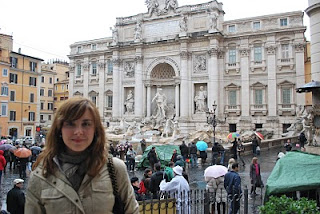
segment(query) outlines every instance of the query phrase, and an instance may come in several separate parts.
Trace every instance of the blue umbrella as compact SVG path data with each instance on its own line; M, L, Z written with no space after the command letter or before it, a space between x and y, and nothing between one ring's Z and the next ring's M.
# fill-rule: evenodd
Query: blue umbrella
M0 150L6 151L7 150L12 150L16 149L16 147L10 144L3 144L1 145L0 146Z
M207 143L203 141L198 141L196 144L197 149L200 151L205 151L208 147Z

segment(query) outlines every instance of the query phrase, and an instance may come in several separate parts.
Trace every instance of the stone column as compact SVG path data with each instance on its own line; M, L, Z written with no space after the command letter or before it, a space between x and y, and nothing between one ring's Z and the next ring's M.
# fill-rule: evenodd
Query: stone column
M89 72L90 64L89 66L88 58L85 58L84 61L83 65L82 63L83 71L83 96L88 98L89 88Z
M208 107L211 111L213 105L215 101L216 103L216 105L219 101L219 96L218 98L219 90L219 86L218 59L218 52L219 52L218 48L210 48L208 52L209 56L208 65L208 73L209 77L208 88L208 99L207 97L208 103ZM217 115L219 113L219 109L217 109L216 112Z
M319 81L320 79L320 35L320 0L308 0L308 5L309 7L305 10L308 15L310 18L310 24L311 44L311 79L315 81Z
M177 105L176 103L176 107L181 106L180 117L187 119L189 115L189 102L188 83L188 52L186 51L182 51L180 52L181 64L181 69L180 73L181 81L181 90L180 94L181 100L181 105ZM176 85L176 89L177 91L177 87L179 88L179 86L177 86Z
M295 43L294 46L295 51L295 55L296 79L296 87L300 87L304 85L305 83L305 75L304 56L305 44L303 43ZM296 101L297 105L305 105L305 94L303 93L296 93L297 97L296 96L297 100Z
M73 61L70 62L69 71L69 97L73 97L74 90L75 74L74 76L75 68L75 64L74 66Z
M100 115L104 122L104 110L106 106L105 105L104 98L105 100L105 92L104 94L105 88L105 68L106 66L104 56L100 56L98 64L99 86L99 100L98 107Z
M137 55L135 59L136 63L135 76L135 85L134 104L134 110L135 116L140 117L144 116L143 115L143 79L142 62L143 58L141 55Z
M249 59L250 49L248 48L241 48L240 51L240 61L241 81L241 116L245 117L249 117L250 115L250 101L249 97L250 93L249 76Z
M151 85L149 84L146 85L147 89L147 105L146 103L147 107L147 117L150 117L151 115Z
M120 118L121 114L121 108L120 103L121 105L120 99L124 96L121 96L120 91L120 59L117 55L113 55L112 62L113 60L113 100L112 117L115 118Z
M175 107L176 115L177 119L179 116L180 102L179 91L180 93L179 87L179 83L175 83Z
M268 112L268 116L273 117L277 116L277 96L276 69L276 47L273 43L272 45L267 45L266 47L267 55L267 59L268 65L267 63L268 77L268 87L267 91L268 95L267 96Z

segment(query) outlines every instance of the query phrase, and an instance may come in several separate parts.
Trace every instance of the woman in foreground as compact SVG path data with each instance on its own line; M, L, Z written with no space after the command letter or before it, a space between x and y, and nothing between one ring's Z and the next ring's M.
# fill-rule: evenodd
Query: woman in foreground
M108 165L108 156L104 128L101 122L98 110L90 100L83 98L71 98L64 103L58 110L56 114L51 128L47 136L47 142L44 150L40 155L35 163L29 180L26 197L25 213L29 214L48 213L91 213L102 214L113 213L115 202L114 186L111 177L115 177L116 182L118 189L118 195L122 203L116 203L124 209L124 213L138 213L138 204L135 198L127 173L125 164L120 160L116 158L111 159L112 165ZM114 169L114 175L108 173L110 168Z

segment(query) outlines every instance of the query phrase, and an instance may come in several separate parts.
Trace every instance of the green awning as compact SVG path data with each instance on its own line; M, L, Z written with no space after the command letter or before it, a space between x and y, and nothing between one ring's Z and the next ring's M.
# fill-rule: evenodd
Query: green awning
M297 151L293 151L287 153L284 157L278 160L267 181L266 188L266 195L267 197L274 194L288 193L290 192L307 190L319 188L320 186L320 156L318 155Z

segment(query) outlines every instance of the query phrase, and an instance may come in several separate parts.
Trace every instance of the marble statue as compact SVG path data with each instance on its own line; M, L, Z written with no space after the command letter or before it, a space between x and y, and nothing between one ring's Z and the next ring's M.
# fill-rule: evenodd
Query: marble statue
M130 78L134 77L135 73L135 66L134 62L125 62L124 67L125 76Z
M215 31L217 30L217 15L214 13L212 13L209 17L209 29Z
M150 18L153 12L157 12L158 10L159 4L157 0L146 0L145 3L147 5L149 17L150 15Z
M125 103L126 109L126 113L128 114L132 114L134 111L134 96L132 90L129 90Z
M112 30L112 37L113 43L117 44L118 42L118 28L117 30L116 25L114 28L110 27L110 30Z
M179 26L180 24L180 31L183 32L187 32L188 31L187 26L187 17L185 16L184 15L180 21Z
M172 8L175 12L178 6L178 4L177 0L166 0L165 3L165 8L164 9L168 11L170 8Z
M140 41L141 40L142 32L141 22L139 21L138 21L135 28L135 40Z
M205 112L206 108L205 105L205 101L207 97L207 94L205 90L204 92L204 87L202 86L200 86L198 93L195 97L196 107L196 112Z
M161 135L161 137L169 137L169 135L171 132L171 125L173 125L173 123L171 119L167 118L166 119L163 131Z
M155 118L161 118L161 119L166 117L165 109L167 106L167 98L165 94L163 94L162 88L158 88L156 94L152 100L152 102L156 101L157 107L157 112Z

